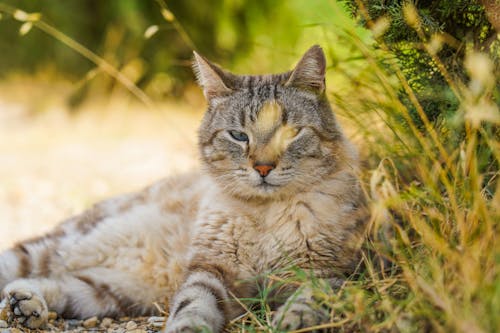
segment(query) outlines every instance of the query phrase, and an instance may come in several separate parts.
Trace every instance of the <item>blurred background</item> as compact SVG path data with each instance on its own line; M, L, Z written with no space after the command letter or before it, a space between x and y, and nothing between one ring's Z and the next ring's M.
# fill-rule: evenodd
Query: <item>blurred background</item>
M190 68L193 49L222 65L235 71L253 73L288 70L291 61L312 44L324 42L326 30L321 28L324 24L340 23L349 19L349 13L338 3L326 1L227 1L218 0L202 2L192 0L182 1L153 1L128 0L120 1L67 1L63 3L24 0L2 2L35 15L98 55L125 75L151 98L157 100L186 98L194 81ZM103 98L108 100L113 90L122 88L112 77L108 77L104 71L63 43L60 36L51 35L41 29L20 29L24 22L5 14L0 23L2 34L0 45L2 56L0 71L2 79L23 75L48 81L69 81L72 87L64 97L69 108L76 108L89 99Z

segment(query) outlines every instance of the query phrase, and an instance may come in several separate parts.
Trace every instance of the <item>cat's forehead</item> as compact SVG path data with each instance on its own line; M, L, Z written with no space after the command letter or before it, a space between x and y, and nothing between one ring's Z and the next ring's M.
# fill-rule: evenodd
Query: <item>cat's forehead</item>
M283 72L285 73L280 73L261 75L233 75L233 86L239 89L247 89L256 91L260 91L260 93L272 93L273 88L284 85L289 77L291 72Z
M232 114L231 117L235 120L245 118L247 124L252 123L256 126L264 131L271 129L278 123L290 121L295 122L307 121L311 118L316 118L318 101L317 96L313 94L279 84L262 84L251 88L247 88L236 91L233 95L229 97L226 104L220 108L223 114L225 112Z
M256 119L254 125L257 131L264 133L271 131L273 129L283 121L283 109L282 105L275 100L269 100L264 102L260 110L258 110Z

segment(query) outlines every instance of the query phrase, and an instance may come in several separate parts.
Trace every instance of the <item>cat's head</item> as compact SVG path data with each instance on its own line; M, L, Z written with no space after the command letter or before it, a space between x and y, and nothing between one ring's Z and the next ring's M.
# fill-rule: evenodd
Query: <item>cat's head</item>
M334 172L343 154L344 138L337 124L325 95L325 77L326 61L322 49L316 45L307 51L293 70L285 73L259 76L236 75L223 70L196 53L194 65L195 73L208 101L208 107L199 130L199 144L202 160L206 169L226 192L245 199L260 198L268 199L285 197L303 191L312 185L321 181L326 176Z

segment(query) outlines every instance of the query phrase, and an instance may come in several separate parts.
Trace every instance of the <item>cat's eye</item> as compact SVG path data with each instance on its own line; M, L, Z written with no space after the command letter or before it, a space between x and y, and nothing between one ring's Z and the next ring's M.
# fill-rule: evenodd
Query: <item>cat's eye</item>
M244 133L239 131L230 130L229 133L233 139L238 140L236 141L247 142L249 141L248 135Z

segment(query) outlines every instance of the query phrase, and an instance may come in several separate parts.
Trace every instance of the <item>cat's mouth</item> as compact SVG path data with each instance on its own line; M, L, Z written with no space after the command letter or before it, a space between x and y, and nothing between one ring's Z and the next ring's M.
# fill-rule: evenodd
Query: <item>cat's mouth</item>
M274 189L279 187L279 185L276 185L269 182L264 179L262 179L260 183L257 187L267 190L269 190Z

